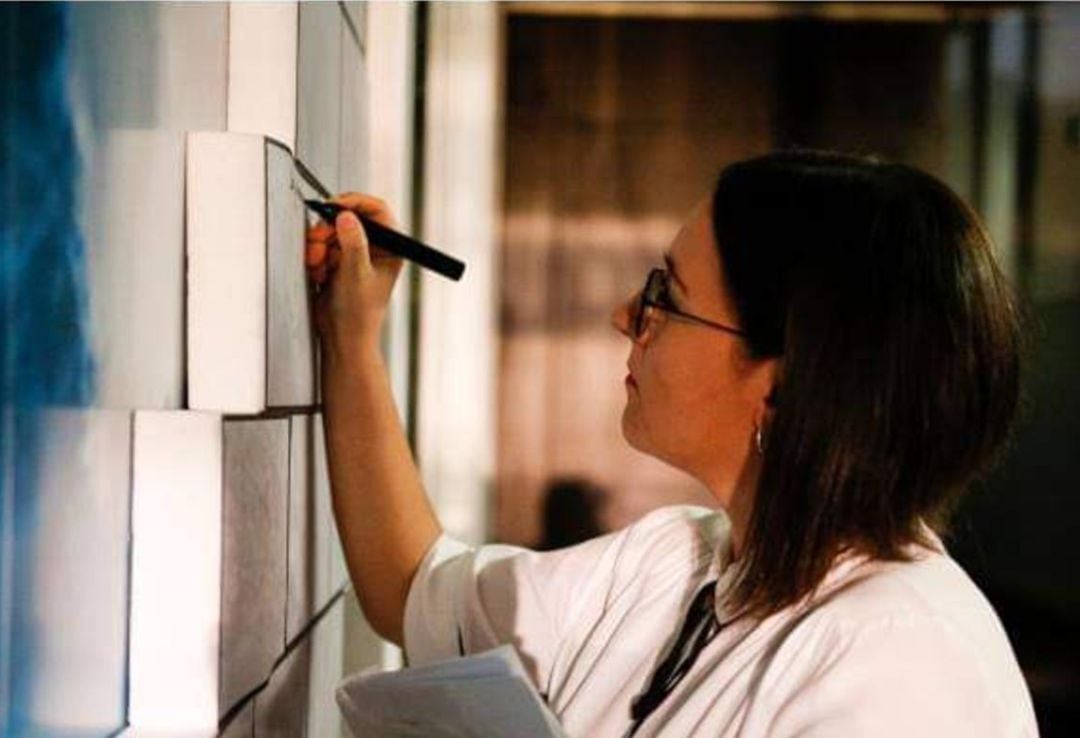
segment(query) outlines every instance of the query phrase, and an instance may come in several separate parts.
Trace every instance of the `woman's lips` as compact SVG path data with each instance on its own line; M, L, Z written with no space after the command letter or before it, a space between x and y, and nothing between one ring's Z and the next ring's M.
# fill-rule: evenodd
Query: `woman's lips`
M624 382L628 385L636 388L636 382L631 374L627 374Z

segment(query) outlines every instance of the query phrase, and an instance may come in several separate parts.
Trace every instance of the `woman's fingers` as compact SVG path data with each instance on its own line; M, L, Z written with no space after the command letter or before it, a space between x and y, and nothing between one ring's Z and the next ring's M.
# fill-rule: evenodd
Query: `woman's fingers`
M322 283L325 279L325 275L337 268L340 262L341 253L336 240L328 241L309 241L305 244L304 263L313 280ZM315 278L317 274L323 278Z
M344 210L336 216L335 228L340 249L340 263L345 267L358 269L362 274L370 269L370 257L368 251L368 241L365 233L356 214L350 210Z
M398 227L387 203L381 199L361 193L349 192L338 195L330 200L385 226L396 229Z
M331 200L347 208L338 215L333 224L319 221L307 229L304 257L304 262L311 280L320 285L327 283L342 264L353 263L360 273L366 273L373 269L380 273L389 270L390 277L394 277L401 267L401 258L371 244L358 214L389 227L396 227L393 215L384 201L378 198L360 193L345 193Z
M328 244L324 241L307 241L305 249L305 255L304 259L306 267L316 267L322 265L327 259Z
M328 241L332 236L334 231L333 226L320 219L312 225L307 228L305 234L306 241Z

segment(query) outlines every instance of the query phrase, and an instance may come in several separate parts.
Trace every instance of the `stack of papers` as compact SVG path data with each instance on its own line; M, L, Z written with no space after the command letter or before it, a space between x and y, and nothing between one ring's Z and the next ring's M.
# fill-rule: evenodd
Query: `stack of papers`
M534 687L513 647L506 645L490 651L425 666L373 674L362 673L347 680L337 689L336 697L348 724L356 738L375 736L382 738L486 738L505 735L520 738L566 738L557 720Z

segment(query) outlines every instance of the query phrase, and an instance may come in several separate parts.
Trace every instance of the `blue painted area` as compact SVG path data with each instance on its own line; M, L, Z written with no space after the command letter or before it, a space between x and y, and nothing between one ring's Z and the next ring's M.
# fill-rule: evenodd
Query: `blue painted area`
M94 367L88 339L86 261L83 241L76 223L78 156L67 88L70 9L64 4L0 4L0 367L0 395L3 413L0 417L0 543L0 728L5 736L37 733L30 719L36 644L43 635L35 632L32 608L33 541L38 525L37 489L43 442L37 409L52 406L85 406L92 400Z
M67 90L67 52L68 8L60 4L4 4L0 12L0 28L4 34L0 102L0 117L3 121L3 208L0 214L0 272L3 276L3 312L4 402L18 406L83 405L90 401L93 375L86 320L87 289L84 246L76 222L76 185L78 158Z

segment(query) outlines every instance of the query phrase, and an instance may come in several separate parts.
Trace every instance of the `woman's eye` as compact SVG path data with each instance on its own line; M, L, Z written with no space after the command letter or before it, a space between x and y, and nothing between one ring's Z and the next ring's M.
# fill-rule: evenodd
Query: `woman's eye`
M669 288L666 285L660 292L658 296L658 300L663 306L668 307L676 308L677 306Z

